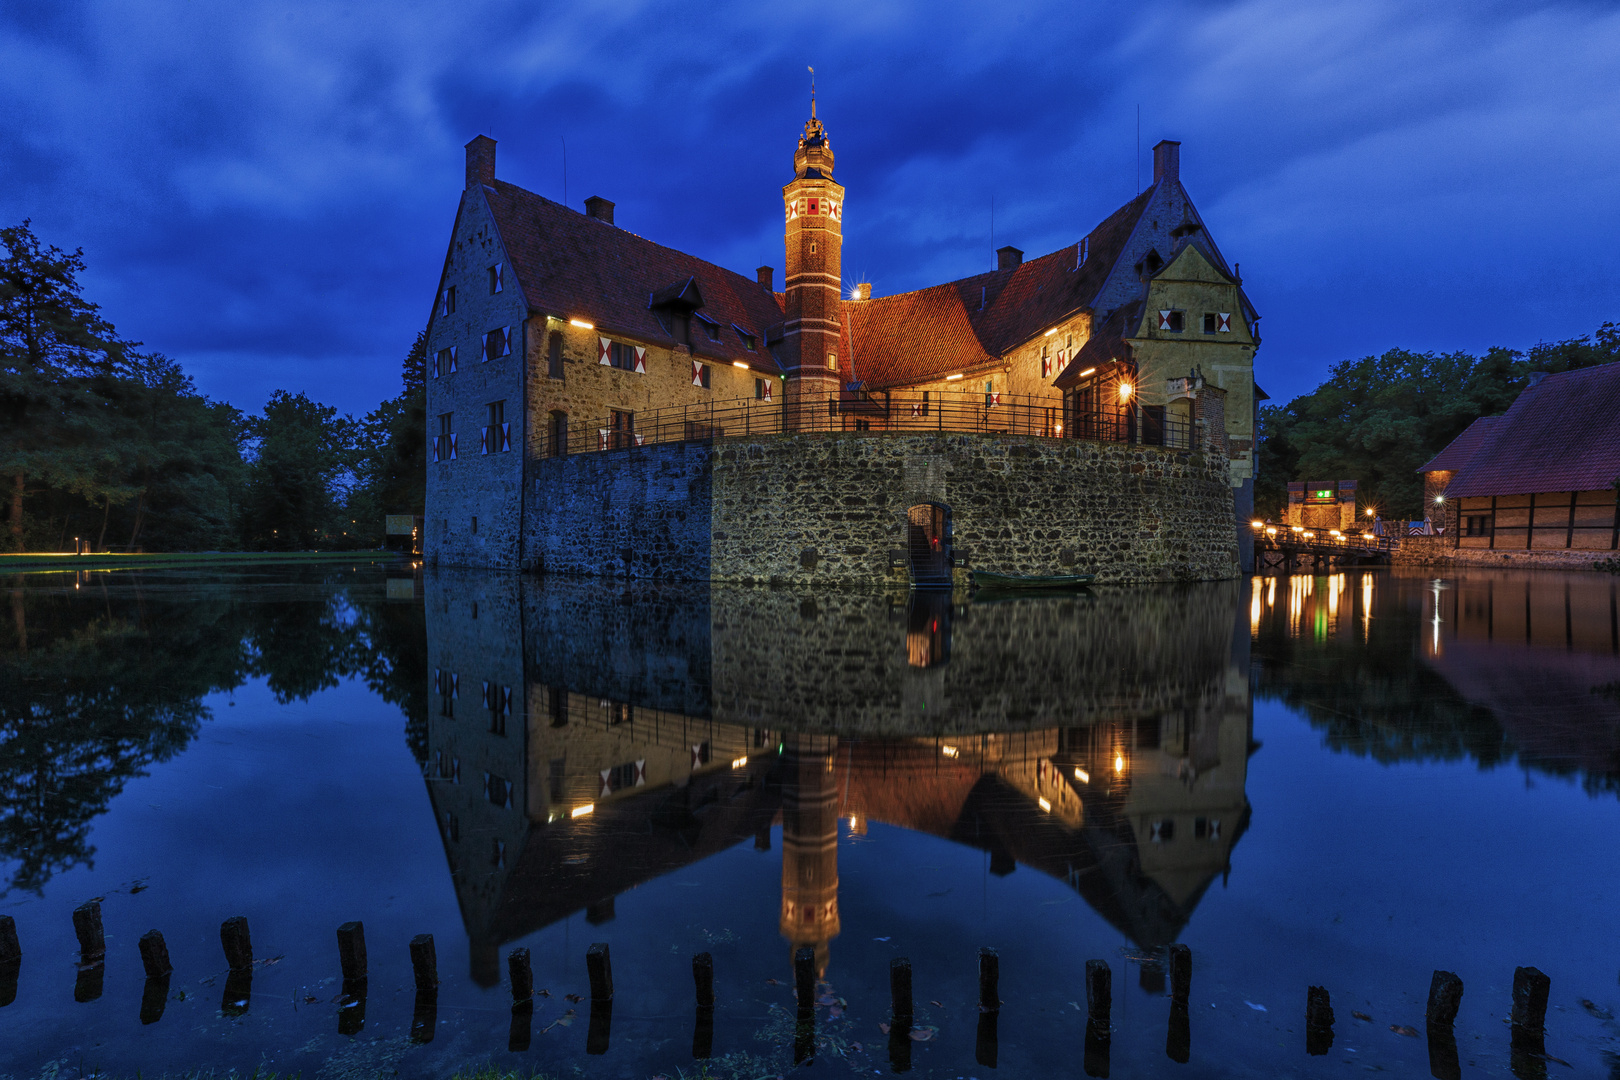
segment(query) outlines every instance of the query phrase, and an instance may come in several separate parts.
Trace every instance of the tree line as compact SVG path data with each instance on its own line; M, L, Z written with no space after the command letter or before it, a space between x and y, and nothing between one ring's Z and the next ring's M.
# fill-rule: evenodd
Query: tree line
M278 390L255 416L202 395L176 361L123 338L82 291L83 253L43 244L27 222L0 230L0 494L7 511L0 549L18 552L73 550L75 537L99 550L296 550L380 547L385 513L422 514L425 436L425 333L420 333L404 356L401 392L358 421L301 394Z
M1620 325L1606 321L1593 335L1537 345L1525 351L1496 347L1477 357L1464 352L1418 353L1401 349L1335 364L1320 387L1285 404L1259 409L1256 496L1256 513L1279 517L1286 505L1286 484L1291 481L1358 480L1358 501L1391 518L1421 518L1425 515L1420 468L1478 418L1503 414L1527 384L1531 372L1557 373L1620 361Z

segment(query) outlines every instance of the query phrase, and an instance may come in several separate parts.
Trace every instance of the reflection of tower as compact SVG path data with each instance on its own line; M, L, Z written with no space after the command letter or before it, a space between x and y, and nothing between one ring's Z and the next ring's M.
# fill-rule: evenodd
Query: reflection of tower
M837 854L838 832L837 782L833 766L838 740L832 736L788 735L785 739L783 763L783 855L781 932L795 950L807 944L815 948L818 974L827 971L830 940L839 933Z

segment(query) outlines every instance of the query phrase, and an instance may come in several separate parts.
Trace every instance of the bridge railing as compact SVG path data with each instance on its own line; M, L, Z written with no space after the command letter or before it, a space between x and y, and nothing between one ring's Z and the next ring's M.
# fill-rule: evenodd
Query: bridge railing
M1332 529L1325 530L1311 529L1266 521L1251 522L1257 543L1277 549L1378 552L1389 553L1399 549L1401 539L1397 536L1375 534L1371 528L1348 531Z
M1061 399L989 393L952 394L909 392L826 397L792 402L746 398L669 407L650 411L615 411L608 416L581 421L568 416L565 431L554 422L543 438L542 456L610 451L671 442L804 432L846 431L872 434L929 432L1035 436L1192 449L1193 427L1187 420L1136 408L1133 403L1107 402L1089 408L1066 410Z

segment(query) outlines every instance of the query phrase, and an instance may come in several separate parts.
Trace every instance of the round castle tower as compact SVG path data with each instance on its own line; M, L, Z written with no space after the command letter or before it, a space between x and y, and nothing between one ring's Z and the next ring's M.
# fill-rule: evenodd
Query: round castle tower
M841 380L840 333L841 265L841 235L844 189L832 179L834 156L824 127L817 117L815 101L812 95L811 114L794 154L795 177L783 190L785 210L785 321L779 353L786 377L784 406L788 428L826 427L830 424L828 402L837 402Z

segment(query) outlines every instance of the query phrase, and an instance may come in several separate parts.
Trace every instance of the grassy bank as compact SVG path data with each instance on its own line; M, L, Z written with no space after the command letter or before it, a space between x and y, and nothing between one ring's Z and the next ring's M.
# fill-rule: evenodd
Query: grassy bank
M205 566L251 563L328 562L361 562L394 561L410 557L399 553L369 550L365 551L295 552L188 552L128 554L112 553L77 555L70 553L42 553L0 554L0 575L13 571L110 569L192 565Z

